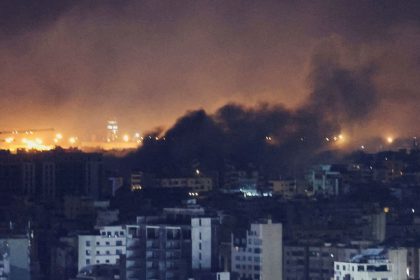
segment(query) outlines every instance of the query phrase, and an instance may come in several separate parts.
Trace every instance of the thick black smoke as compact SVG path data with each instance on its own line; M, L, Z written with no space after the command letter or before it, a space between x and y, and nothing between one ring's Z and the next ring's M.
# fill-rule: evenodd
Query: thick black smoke
M308 94L305 81L308 54L321 41L334 36L341 38L352 49L359 49L361 59L370 58L376 62L375 83L381 96L381 103L372 122L364 124L363 131L358 130L358 137L413 136L420 133L413 116L419 116L418 96L420 65L420 1L368 1L364 0L342 1L319 0L307 1L283 1L273 0L259 1L237 0L226 1L156 0L117 1L109 0L0 0L0 89L2 106L0 125L3 129L25 129L29 127L53 127L67 136L73 135L84 141L100 141L106 138L105 124L108 119L117 119L122 133L131 134L161 125L166 126L189 108L203 108L212 112L222 105L233 101L250 107L260 101L271 103L281 102L293 108ZM355 76L370 78L370 68L355 71L349 64L338 62L312 76L314 95L319 99L312 105L335 112L344 109L339 100L334 101L335 107L326 107L331 95L325 94L319 81L337 80L339 87ZM347 99L353 109L366 100ZM350 122L360 113L354 110ZM337 67L345 71L334 72Z
M313 90L304 104L293 110L288 109L282 105L262 104L252 107L247 107L237 104L228 104L220 108L213 114L209 114L203 110L189 112L178 120L176 124L157 140L153 137L146 139L143 146L134 154L129 157L142 170L163 175L187 175L192 173L197 166L204 170L221 170L227 162L241 169L251 166L269 174L288 175L302 171L302 167L312 162L315 156L329 148L334 136L339 135L343 126L351 126L367 118L377 105L377 95L373 80L373 65L350 67L341 63L339 55L329 51L321 50L313 56L310 79Z

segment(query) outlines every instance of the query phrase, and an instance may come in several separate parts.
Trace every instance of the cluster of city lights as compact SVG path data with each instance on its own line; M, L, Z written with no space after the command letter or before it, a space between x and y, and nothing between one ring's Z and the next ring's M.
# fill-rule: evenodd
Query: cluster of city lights
M45 140L39 137L33 138L24 137L20 139L18 139L14 137L8 137L4 139L4 142L8 144L14 144L18 145L19 143L25 146L29 149L34 149L45 150L52 149L54 145L45 144ZM53 143L57 144L63 141L63 136L61 133L57 133L53 139ZM68 143L71 144L75 144L78 140L78 138L74 136L72 136L68 138ZM34 133L28 133L31 135Z
M46 145L44 144L42 139L38 138L34 139L35 140L31 139L24 138L20 141L25 145L25 149L30 150L41 150L39 151L47 150L51 150L53 147L49 145Z
M44 131L47 130L31 130L21 131L13 130L11 131L1 131L2 134L11 134L11 136L6 137L1 140L0 141L4 143L2 148L12 151L23 150L38 150L40 151L51 150L58 146L66 148L78 147L83 149L85 147L90 148L115 149L136 148L142 143L143 137L140 136L140 133L135 133L131 138L127 133L120 138L121 141L91 142L82 142L78 136L71 135L67 136L61 133L56 133L48 136L40 137L37 132Z
M340 133L341 134L330 137L325 137L325 141L330 142L340 142L340 143L345 141L345 139L344 135Z
M267 136L264 138L268 141L272 141L273 140L272 136Z
M57 146L68 148L74 147L91 149L96 148L107 150L122 149L134 149L140 146L145 140L160 141L166 141L166 138L162 136L149 135L143 136L138 132L132 133L119 134L119 128L116 121L109 121L107 127L107 137L102 141L81 141L77 136L71 135L65 136L61 133L56 133L52 136L41 138L38 135L38 132L43 132L54 131L54 129L35 129L0 131L0 134L7 134L11 135L0 140L4 143L4 148L14 151L19 149L32 150L48 150L53 149ZM367 149L366 143L355 144L351 145L351 138L343 131L338 134L325 136L323 141L338 148L351 147L357 147L362 150ZM382 138L382 145L393 145L396 139L394 135L390 134L385 134ZM280 141L268 133L263 139L270 145L276 145ZM298 141L303 142L307 141L306 137L300 137ZM196 169L195 174L200 177L200 170ZM416 140L415 136L413 139ZM35 137L35 132L37 136Z
M131 187L131 191L138 191L142 190L142 186L140 185L132 185Z
M196 196L200 195L196 192L189 192L189 194L188 192L189 196Z
M340 133L336 135L328 136L324 137L324 141L338 146L339 147L344 147L345 144L346 146L350 144L350 140L348 136L343 133ZM384 145L385 144L390 145L394 144L396 138L390 134L389 134L382 137ZM274 144L276 143L274 137L270 135L266 135L265 137L265 141L269 144ZM367 149L366 145L362 144L358 144L361 146L357 146L362 150L363 150ZM300 137L299 140L301 142L305 142L306 139L304 137ZM414 140L416 140L416 137L413 137Z

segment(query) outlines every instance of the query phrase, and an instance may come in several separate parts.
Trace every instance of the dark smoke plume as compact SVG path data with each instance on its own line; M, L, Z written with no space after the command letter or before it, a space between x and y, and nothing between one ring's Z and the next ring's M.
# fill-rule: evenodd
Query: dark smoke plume
M271 104L282 103L289 108L296 108L307 96L309 91L305 83L308 71L307 62L313 48L326 38L340 38L347 52L358 52L351 61L342 62L343 56L332 55L338 51L325 44L312 64L312 98L296 110L313 112L322 108L324 117L333 124L336 118L333 114L351 107L350 111L340 113L339 123L361 121L371 103L366 95L348 98L349 93L360 89L351 89L353 79L358 79L357 87L368 84L373 71L381 101L371 121L357 126L357 137L362 141L371 137L411 137L420 134L417 121L420 110L418 105L420 62L420 1L368 1L364 0L342 1L315 0L309 1L284 1L272 0L258 1L236 0L226 1L156 0L152 1L70 0L1 0L0 5L0 83L1 103L0 126L2 130L53 127L67 137L76 136L83 141L101 141L106 139L106 122L110 119L118 120L121 133L132 134L149 130L156 126L167 127L187 110L193 108L203 108L209 113L230 102L238 103L249 107L261 101ZM359 61L372 60L376 66L360 69L354 65L371 65ZM324 92L326 86L329 92L340 92L334 95ZM323 71L314 71L323 64Z
M312 162L317 154L330 148L331 142L327 141L340 133L343 126L350 126L368 118L378 103L376 90L373 81L373 65L349 66L340 61L340 56L333 51L321 49L312 58L310 79L313 89L305 103L293 110L277 104L262 104L252 107L248 107L237 104L228 104L220 108L213 114L209 114L203 110L189 112L178 120L176 124L157 140L153 138L146 140L141 148L134 154L129 156L142 170L158 174L169 175L191 174L197 164L204 170L220 170L227 161L239 168L255 167L268 174L290 175L302 171L302 167Z

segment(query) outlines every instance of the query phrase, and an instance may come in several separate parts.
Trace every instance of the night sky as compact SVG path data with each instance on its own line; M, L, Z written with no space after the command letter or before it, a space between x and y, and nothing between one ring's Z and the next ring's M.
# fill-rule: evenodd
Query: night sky
M420 1L155 1L69 1L46 0L42 1L0 0L0 87L1 97L0 128L51 127L88 138L91 134L104 135L106 120L116 118L123 130L151 130L159 126L167 129L188 111L202 109L219 119L225 105L232 102L246 106L246 110L257 111L271 106L292 115L293 122L304 123L299 117L310 119L321 114L325 123L356 138L371 136L411 136L420 134ZM279 130L283 126L278 125L271 128Z

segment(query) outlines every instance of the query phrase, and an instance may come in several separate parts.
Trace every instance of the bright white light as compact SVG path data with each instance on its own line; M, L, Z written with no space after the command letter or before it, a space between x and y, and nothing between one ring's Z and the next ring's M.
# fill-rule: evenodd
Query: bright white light
M71 144L75 144L77 140L77 138L75 137L70 137L69 140L70 145Z

